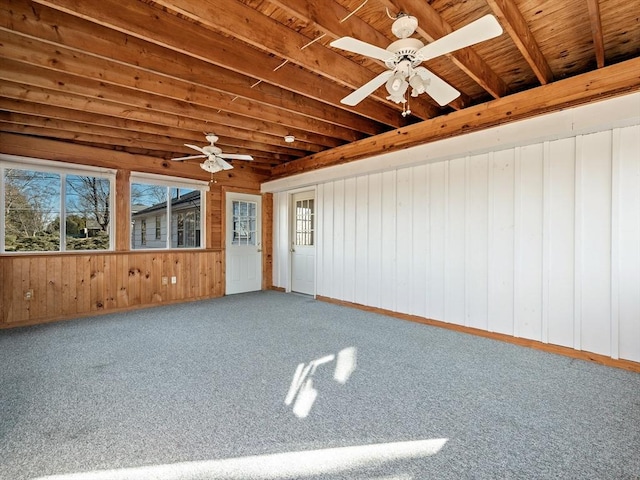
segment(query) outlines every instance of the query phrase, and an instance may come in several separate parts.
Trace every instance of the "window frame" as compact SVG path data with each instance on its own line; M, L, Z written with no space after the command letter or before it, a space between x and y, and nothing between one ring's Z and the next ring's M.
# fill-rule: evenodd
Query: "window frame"
M108 231L109 237L109 245L107 249L67 250L66 245L66 230L65 226L67 214L66 197L67 175L86 176L107 179L109 183L109 204L115 207L116 170L107 168L48 160L44 159L0 153L0 255L39 255L44 254L49 255L75 253L112 252L115 248L115 227L117 220L117 213L115 208L110 208L110 214ZM29 170L39 172L51 173L59 175L60 186L59 213L60 220L59 239L59 250L6 251L5 190L5 171L8 169Z

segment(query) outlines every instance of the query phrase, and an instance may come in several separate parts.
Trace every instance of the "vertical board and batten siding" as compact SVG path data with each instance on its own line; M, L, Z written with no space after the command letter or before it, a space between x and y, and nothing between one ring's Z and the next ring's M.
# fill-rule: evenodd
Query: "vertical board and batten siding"
M568 347L640 362L640 126L636 125L432 163L317 184L318 215L317 274L317 295ZM275 200L280 206L280 214L286 214L286 193L278 193ZM287 279L287 273L281 270L274 277L274 283Z

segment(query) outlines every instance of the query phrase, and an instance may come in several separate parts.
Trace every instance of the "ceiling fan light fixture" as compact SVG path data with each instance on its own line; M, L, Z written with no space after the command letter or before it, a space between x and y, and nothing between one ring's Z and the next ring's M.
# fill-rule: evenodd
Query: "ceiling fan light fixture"
M404 97L409 85L405 79L402 72L395 72L387 81L385 85L386 89L389 94L388 99L397 103L404 102Z
M211 173L216 173L223 170L222 165L221 167L217 161L213 158L209 158L199 165L204 170Z
M411 96L416 97L421 94L425 93L426 89L428 85L428 81L424 81L418 74L415 74L409 79L409 83L412 88Z
M284 141L287 143L293 143L295 141L295 137L292 135L288 135L284 136Z

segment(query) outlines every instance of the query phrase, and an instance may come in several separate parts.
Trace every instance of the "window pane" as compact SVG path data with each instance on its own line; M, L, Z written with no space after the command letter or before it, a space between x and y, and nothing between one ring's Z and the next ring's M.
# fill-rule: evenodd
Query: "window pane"
M256 203L252 202L238 201L233 201L233 222L232 243L235 245L256 245Z
M104 250L109 248L110 202L110 183L108 179L90 176L67 175L65 191L65 207L66 211L65 232L66 250Z
M199 216L201 205L201 192L197 190L185 188L171 188L171 206L172 226L171 248L194 248L200 246L200 231ZM198 218L198 224L196 224L196 215Z
M133 249L146 248L167 248L167 199L168 187L142 183L132 183L131 188L131 243ZM156 217L160 217L159 236L156 233L157 229L156 224Z
M5 185L5 248L6 252L15 251L58 251L60 247L60 174L19 169L6 169L3 180Z
M160 186L152 184L140 183L131 183L131 202L132 206L131 225L131 240L133 249L146 248L196 248L201 246L201 190L183 187Z
M296 205L295 232L294 241L296 245L305 246L312 246L314 243L314 203L313 199L297 200Z

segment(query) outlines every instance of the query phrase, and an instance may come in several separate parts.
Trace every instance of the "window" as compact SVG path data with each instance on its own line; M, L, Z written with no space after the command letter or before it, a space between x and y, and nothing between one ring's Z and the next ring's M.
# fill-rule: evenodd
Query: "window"
M84 250L109 250L112 244L111 212L113 184L115 177L112 173L103 169L69 166L62 167L57 163L0 154L0 170L2 179L0 201L2 205L0 216L0 251L4 253L17 252L50 252Z
M306 246L314 246L314 199L305 199L303 200L297 200L295 210L295 245Z
M133 174L131 188L131 240L133 249L176 248L199 248L204 244L202 224L204 206L202 201L206 183L151 175ZM155 223L155 231L151 235L147 235L147 221Z
M234 200L232 205L233 217L233 224L232 241L233 245L256 245L257 213L256 202Z
M141 219L141 245L143 245L143 246L147 244L146 237L146 219L142 218L144 219Z
M177 247L200 247L200 214L196 211L192 211L190 212L181 212L177 214Z

